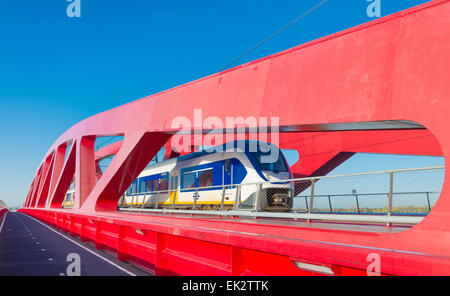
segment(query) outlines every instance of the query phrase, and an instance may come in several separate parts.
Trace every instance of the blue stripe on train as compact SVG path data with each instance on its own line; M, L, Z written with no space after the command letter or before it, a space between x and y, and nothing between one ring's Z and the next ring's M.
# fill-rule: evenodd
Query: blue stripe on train
M204 186L200 186L199 181L201 174L207 172L210 168L212 171L212 184L208 186L230 185L231 183L236 184L241 184L247 174L247 171L243 164L236 158L231 158L233 159L222 160L206 164L191 167L187 168L181 169L181 187L182 189L194 187L206 187ZM191 181L192 176L189 176L191 172L195 173L194 183L190 182L186 185L187 181ZM229 161L229 166L228 173L225 169L226 161ZM191 190L183 190L186 192ZM201 173L197 171L202 170ZM208 190L207 188L202 190Z

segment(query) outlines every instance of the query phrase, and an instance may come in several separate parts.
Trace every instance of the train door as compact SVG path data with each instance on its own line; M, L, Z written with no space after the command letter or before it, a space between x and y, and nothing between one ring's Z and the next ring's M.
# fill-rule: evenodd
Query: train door
M175 205L178 198L178 193L180 176L180 172L176 170L175 170L170 173L170 197L169 202L173 205Z
M198 173L195 171L186 171L180 170L180 189L177 196L177 207L183 206L184 207L190 207L193 205L195 196L194 195L196 190L194 189L198 187Z
M233 165L230 159L228 159L224 161L224 162L222 178L222 184L225 185L229 185L233 183ZM234 200L232 199L234 191L232 186L226 186L225 189L225 202L230 201Z
M67 202L69 193L68 195L67 193L63 201L62 208L66 208L67 206Z
M157 203L162 205L166 204L170 202L170 189L169 185L170 181L170 174L168 173L162 173L159 178L159 191L157 195Z

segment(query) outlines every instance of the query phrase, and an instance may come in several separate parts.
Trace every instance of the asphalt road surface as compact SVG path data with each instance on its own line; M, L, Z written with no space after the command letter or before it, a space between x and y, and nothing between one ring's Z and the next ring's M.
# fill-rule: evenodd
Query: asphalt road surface
M9 212L0 220L0 276L126 276L145 276L149 274L131 265L120 261L113 255L96 249L90 244L82 242L23 213Z

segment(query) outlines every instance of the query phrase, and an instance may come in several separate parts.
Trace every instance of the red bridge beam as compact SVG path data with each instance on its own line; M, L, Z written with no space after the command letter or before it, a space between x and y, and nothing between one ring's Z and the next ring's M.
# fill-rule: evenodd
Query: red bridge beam
M0 232L2 229L2 222L1 222L4 215L8 212L9 212L8 207L6 203L4 201L0 200Z
M300 177L318 176L327 174L339 165L357 152L364 153L384 153L412 155L442 156L442 152L439 144L433 135L427 130L396 130L356 131L316 132L301 132L281 133L279 136L279 147L282 149L296 150L299 154L300 161L295 164L291 168L295 176ZM165 145L165 151L164 160L168 159L181 155L189 153L185 152L178 153L172 146L172 141L168 141ZM257 135L241 134L236 137L242 137L248 139ZM105 151L117 151L117 147L104 147ZM223 144L223 141L215 143L216 145ZM192 136L191 143L196 142ZM202 141L205 136L203 134Z

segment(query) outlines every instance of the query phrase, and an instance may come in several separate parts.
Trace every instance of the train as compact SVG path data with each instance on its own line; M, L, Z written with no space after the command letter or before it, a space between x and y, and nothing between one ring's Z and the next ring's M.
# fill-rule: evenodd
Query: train
M73 208L74 198L75 190L73 189L69 189L67 192L62 204L62 208Z
M265 143L261 146L260 141L256 144L249 140L238 140L229 143L174 158L147 166L134 181L118 201L118 208L160 208L209 210L254 209L256 196L261 196L259 210L268 211L285 212L291 210L293 203L293 183L285 180L292 179L292 173L283 153L276 145ZM271 151L276 148L278 157L271 162L261 161L272 152L264 152L260 147L270 147ZM73 192L67 199L73 202Z

